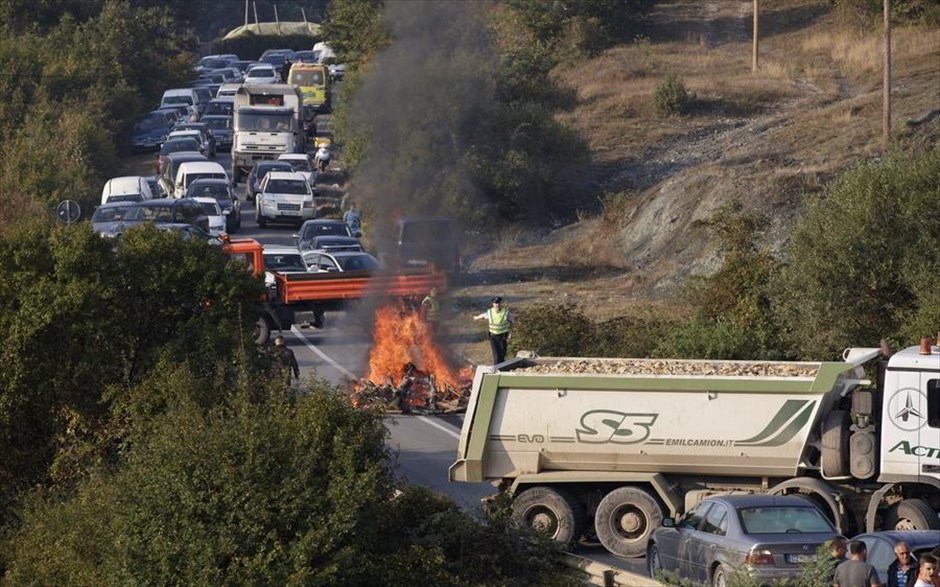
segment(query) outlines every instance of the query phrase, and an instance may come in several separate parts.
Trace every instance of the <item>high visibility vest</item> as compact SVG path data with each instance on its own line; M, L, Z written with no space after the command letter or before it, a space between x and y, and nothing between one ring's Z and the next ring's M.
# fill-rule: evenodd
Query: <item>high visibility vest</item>
M496 335L508 333L510 329L510 316L508 308L502 308L498 311L494 311L494 308L487 309L487 316L489 328L489 333Z
M439 301L432 297L428 296L422 300L422 306L426 306L425 319L429 322L437 322L439 315Z

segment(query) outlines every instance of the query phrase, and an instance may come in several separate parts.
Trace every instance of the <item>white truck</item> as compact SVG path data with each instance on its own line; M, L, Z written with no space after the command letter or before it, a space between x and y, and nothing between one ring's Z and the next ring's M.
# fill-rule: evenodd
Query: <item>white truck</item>
M816 504L844 534L882 529L940 529L940 349L925 338L920 345L892 354L873 348L846 349L843 362L771 362L519 357L496 366L477 367L458 447L458 458L449 471L450 481L489 481L512 496L513 518L562 542L576 540L583 534L595 535L610 552L623 556L645 555L648 537L665 516L678 516L709 495L736 492L802 495Z
M233 107L234 119L233 143L231 152L232 162L231 180L236 184L249 173L257 161L276 159L280 154L302 152L305 144L303 121L303 104L301 92L296 86L285 84L259 84L240 86L235 94Z

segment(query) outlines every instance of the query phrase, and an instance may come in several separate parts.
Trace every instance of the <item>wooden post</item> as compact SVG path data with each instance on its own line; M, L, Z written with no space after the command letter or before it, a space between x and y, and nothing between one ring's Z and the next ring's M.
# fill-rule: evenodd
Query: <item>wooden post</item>
M276 4L273 5L276 24L277 35L281 35L278 13Z
M752 37L753 35L752 52L752 72L756 73L758 69L759 55L759 0L753 0L753 30Z
M252 3L255 21L256 28L254 33L259 34L260 32L260 27L258 18L256 2L253 1Z
M882 141L884 150L888 149L890 145L891 123L891 42L890 19L890 0L883 0L884 37L883 46L883 134Z
M245 0L244 22L244 26L247 31L248 20L249 8L249 0Z

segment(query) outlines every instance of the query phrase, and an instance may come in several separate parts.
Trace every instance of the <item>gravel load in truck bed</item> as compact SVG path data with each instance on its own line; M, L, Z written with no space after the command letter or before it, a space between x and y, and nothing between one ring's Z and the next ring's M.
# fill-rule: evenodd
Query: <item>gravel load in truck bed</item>
M512 373L537 374L581 374L604 375L665 375L688 376L710 376L815 377L819 366L811 364L759 362L709 361L669 360L653 359L574 359L561 361L548 361L531 366L514 369Z

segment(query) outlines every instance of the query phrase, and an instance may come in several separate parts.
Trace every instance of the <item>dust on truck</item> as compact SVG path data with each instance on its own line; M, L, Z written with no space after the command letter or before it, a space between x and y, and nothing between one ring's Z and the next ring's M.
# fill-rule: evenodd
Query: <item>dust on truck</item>
M234 183L240 182L251 170L258 161L277 159L280 154L302 152L305 145L303 118L303 98L298 87L288 84L247 84L239 87L235 94L233 108L233 134L231 178Z
M611 553L631 557L645 554L648 537L666 515L676 517L709 495L739 491L775 494L800 494L815 503L845 533L883 529L940 529L940 349L925 338L922 344L885 357L878 348L847 348L841 362L772 362L567 358L517 358L496 366L477 367L458 447L458 458L449 471L450 481L489 481L511 495L514 519L564 542L593 533Z

